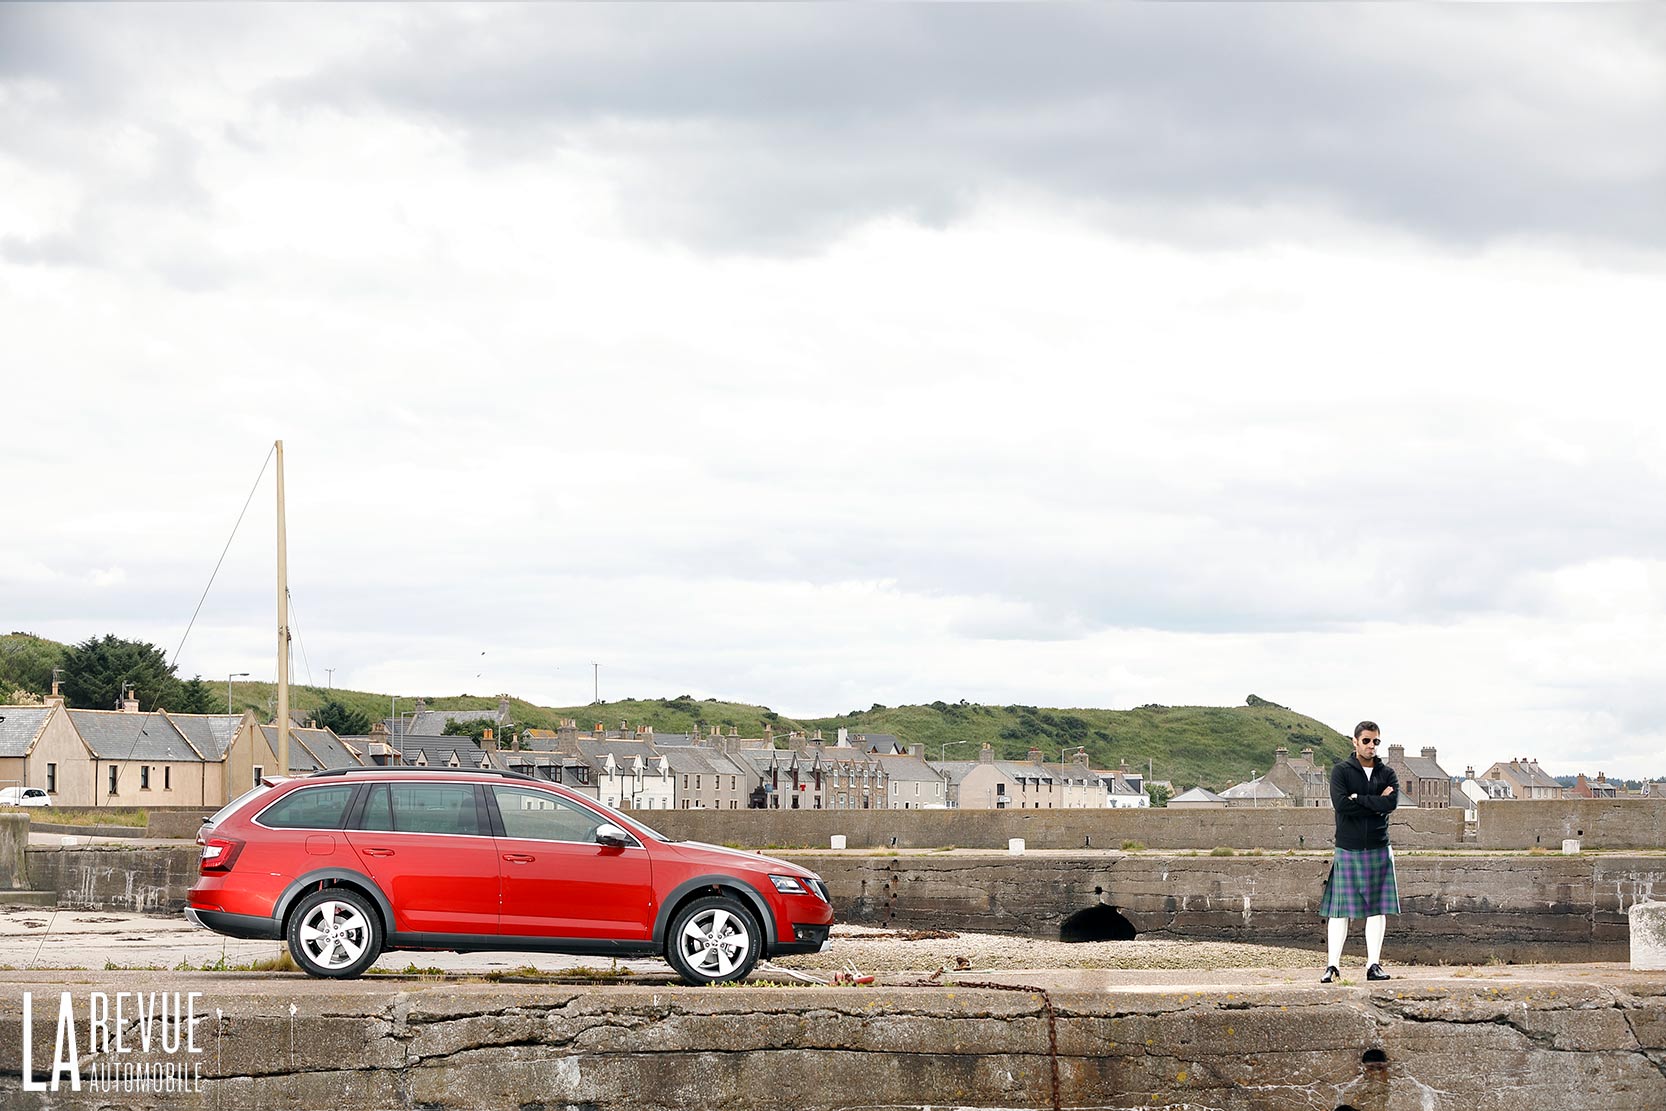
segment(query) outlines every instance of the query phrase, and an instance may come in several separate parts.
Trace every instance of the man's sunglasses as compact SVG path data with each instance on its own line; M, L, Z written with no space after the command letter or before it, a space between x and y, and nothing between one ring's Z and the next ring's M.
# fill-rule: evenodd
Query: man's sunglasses
M1355 742L1364 745L1370 745L1374 746L1380 744L1380 739L1368 739L1364 740L1359 740Z

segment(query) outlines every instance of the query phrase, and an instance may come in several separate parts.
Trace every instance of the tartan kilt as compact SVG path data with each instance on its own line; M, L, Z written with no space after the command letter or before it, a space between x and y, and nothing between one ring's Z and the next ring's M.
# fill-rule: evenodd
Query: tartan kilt
M1398 914L1400 910L1393 856L1390 847L1360 850L1335 849L1332 869L1319 908L1320 917L1367 917L1386 914Z

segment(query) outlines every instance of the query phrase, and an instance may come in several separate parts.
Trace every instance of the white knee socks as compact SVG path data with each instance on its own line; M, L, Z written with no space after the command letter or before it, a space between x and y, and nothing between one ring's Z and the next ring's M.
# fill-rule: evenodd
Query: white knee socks
M1367 945L1367 960L1368 966L1380 963L1381 952L1386 930L1386 915L1375 915L1367 918L1365 926L1365 933Z
M1340 967L1340 961L1349 925L1349 919L1345 917L1333 917L1328 919L1328 950L1329 956L1328 963L1329 967Z

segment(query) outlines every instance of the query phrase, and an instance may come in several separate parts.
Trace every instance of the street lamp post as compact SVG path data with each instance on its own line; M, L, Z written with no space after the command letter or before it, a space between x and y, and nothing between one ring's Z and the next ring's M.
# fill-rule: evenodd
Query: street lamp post
M940 762L946 762L946 749L951 746L969 743L967 739L943 742L940 748Z
M227 712L229 716L233 712L232 703L232 679L239 677L249 677L250 673L245 672L243 673L228 673L228 707Z

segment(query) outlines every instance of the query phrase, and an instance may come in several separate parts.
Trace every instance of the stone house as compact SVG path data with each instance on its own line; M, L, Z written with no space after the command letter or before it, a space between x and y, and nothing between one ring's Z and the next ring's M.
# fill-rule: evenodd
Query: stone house
M1219 796L1227 807L1288 807L1296 805L1295 800L1265 777L1255 777L1248 781L1228 787Z
M1199 786L1172 797L1167 803L1168 807L1181 809L1222 808L1227 807L1227 801L1220 795Z
M1582 798L1611 799L1619 797L1616 784L1607 780L1604 772L1599 772L1594 780L1589 780L1584 773L1578 773L1575 785L1570 789L1572 797Z
M1291 758L1286 747L1281 745L1276 749L1273 767L1264 775L1266 780L1285 794L1296 807L1328 808L1332 805L1329 790L1329 769L1320 767L1316 761L1314 749L1310 747L1303 748L1299 758Z
M749 787L742 769L720 749L691 745L655 745L656 749L667 759L674 781L675 807L679 809L731 810L745 808Z
M948 805L947 782L943 774L923 759L921 746L914 744L906 755L877 755L877 759L884 769L888 783L888 809L946 809Z
M53 695L46 705L0 706L0 787L15 786L41 787L48 792L55 806L93 806L94 788L91 754L75 730L61 699Z
M1435 747L1423 746L1418 757L1406 757L1402 745L1389 745L1385 757L1386 762L1395 769L1400 781L1402 798L1399 805L1423 808L1450 808L1452 779L1437 763Z
M66 713L92 761L91 799L65 799L65 805L132 806L196 806L219 805L224 802L218 760L211 777L207 760L163 712L139 712L137 700L127 699L122 710L67 709Z
M1510 789L1510 797L1517 799L1555 799L1567 797L1568 790L1541 769L1536 759L1531 760L1525 757L1519 757L1507 762L1494 762L1481 777L1482 781L1504 782Z

